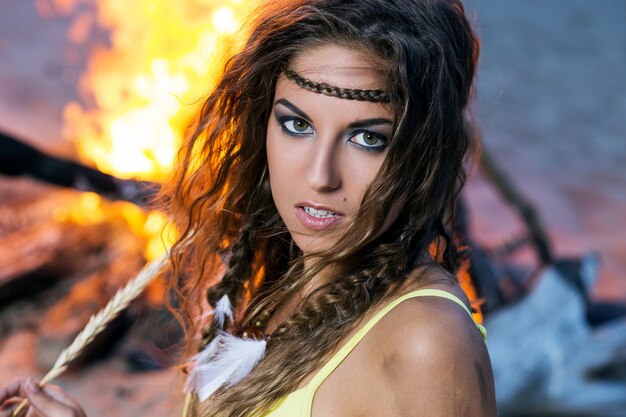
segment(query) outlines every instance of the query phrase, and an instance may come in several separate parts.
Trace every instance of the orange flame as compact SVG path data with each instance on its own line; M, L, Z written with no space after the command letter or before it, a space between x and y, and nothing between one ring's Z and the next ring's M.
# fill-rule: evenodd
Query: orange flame
M484 300L479 297L470 274L470 264L469 260L464 260L461 264L456 274L459 284L469 299L472 309L472 317L479 323L483 323L484 317L481 308ZM442 253L443 247L440 246L445 245L442 239L438 239L430 244L429 253L435 258ZM437 261L441 261L441 257L439 257Z
M237 38L234 34L240 29L239 16L249 11L253 0L189 0L185 1L151 0L34 0L38 11L44 17L73 14L74 18L67 31L68 42L75 45L93 41L93 31L97 28L108 32L110 40L108 45L89 45L89 60L86 73L82 74L78 85L81 101L68 103L64 110L64 136L75 144L79 159L117 177L161 181L165 179L171 170L176 150L180 145L185 128L200 99L214 84L230 48L236 46ZM146 242L145 257L150 260L160 256L174 239L174 231L166 228L166 218L159 212L146 213L128 203L106 203L95 194L85 193L75 207L62 210L56 217L83 223L102 221L112 215L123 217L131 229Z
M77 203L70 206L61 206L54 211L53 219L60 222L69 221L80 224L96 224L107 221L123 221L132 232L144 241L144 257L148 260L153 260L162 256L177 238L176 232L163 214L157 211L147 212L133 204L121 201L115 202L107 202L94 193L85 192L80 195Z
M153 0L102 0L97 3L93 16L81 10L68 32L69 41L79 43L85 40L94 23L110 32L110 46L96 46L92 48L87 71L81 76L79 87L83 103L71 102L64 109L64 135L76 144L79 157L100 170L124 178L138 178L156 181L162 181L171 170L175 152L180 144L185 127L200 98L212 85L226 55L222 53L236 42L234 34L240 27L238 16L249 9L250 1L236 0L207 0L185 1ZM63 14L75 7L79 0L54 0L54 7Z
M110 32L111 47L100 46L92 50L87 72L80 78L81 95L94 103L90 106L73 101L64 108L65 135L76 144L80 157L100 170L124 178L138 178L157 181L163 180L171 170L175 152L181 142L184 129L199 98L210 89L222 67L229 48L236 46L238 40L234 35L242 24L237 17L248 12L256 0L99 0L93 14L82 10L68 30L68 39L74 43L85 42L94 25L100 25ZM154 259L164 251L168 241L172 241L175 232L170 230L162 236L166 220L163 215L155 212L147 214L129 204L115 203L124 206L123 215L135 232L146 239L146 259ZM61 214L83 222L103 214L102 202L95 194L85 194L75 211ZM78 4L88 0L35 0L41 15L67 14L76 9ZM461 284L472 300L477 298L465 267L459 274Z

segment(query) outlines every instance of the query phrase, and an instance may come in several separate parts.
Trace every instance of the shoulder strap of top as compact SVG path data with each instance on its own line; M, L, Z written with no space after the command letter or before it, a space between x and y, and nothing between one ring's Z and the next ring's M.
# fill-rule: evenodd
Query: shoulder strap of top
M334 370L347 356L370 330L390 311L400 303L410 298L421 296L434 296L446 298L455 302L463 308L470 316L473 321L473 316L465 304L457 297L453 294L444 290L434 289L423 289L410 292L401 296L390 303L375 315L350 338L342 347L320 370L313 378L307 386L307 391L309 391L312 397L317 388ZM486 330L480 323L475 323L482 335L484 340L486 340Z

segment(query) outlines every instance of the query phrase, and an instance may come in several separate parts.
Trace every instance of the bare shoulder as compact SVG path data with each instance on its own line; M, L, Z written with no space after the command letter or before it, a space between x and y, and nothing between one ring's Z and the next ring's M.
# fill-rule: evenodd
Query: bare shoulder
M386 314L372 334L373 357L382 358L377 364L375 383L383 393L384 401L373 400L371 406L377 410L371 415L418 416L452 416L483 417L496 415L493 375L486 347L481 335L468 313L454 301L438 296L419 296L403 301ZM466 301L461 289L451 284L449 289L444 285L428 286L447 291Z

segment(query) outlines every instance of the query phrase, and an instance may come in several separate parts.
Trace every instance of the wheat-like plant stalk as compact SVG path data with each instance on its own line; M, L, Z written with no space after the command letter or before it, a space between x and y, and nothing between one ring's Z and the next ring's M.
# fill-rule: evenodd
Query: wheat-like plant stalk
M70 362L76 358L82 351L111 321L135 299L142 293L147 286L161 270L169 257L167 252L160 259L149 264L132 280L128 284L118 291L105 307L96 314L91 317L85 327L76 337L70 346L63 350L52 368L39 383L39 387L44 385L60 375L66 370ZM20 405L13 411L13 417L17 416L27 402L26 398Z

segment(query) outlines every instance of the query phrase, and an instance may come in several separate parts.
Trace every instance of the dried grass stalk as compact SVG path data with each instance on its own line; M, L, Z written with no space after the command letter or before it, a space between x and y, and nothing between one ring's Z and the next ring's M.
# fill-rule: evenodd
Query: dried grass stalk
M39 387L44 385L60 375L66 370L70 362L75 359L90 342L135 299L142 293L147 286L155 277L160 272L167 261L169 254L165 253L162 258L149 264L132 280L128 284L118 291L105 307L96 314L92 316L86 326L76 337L69 347L63 350L52 368L39 383ZM17 416L27 402L26 398L13 413L13 417Z

